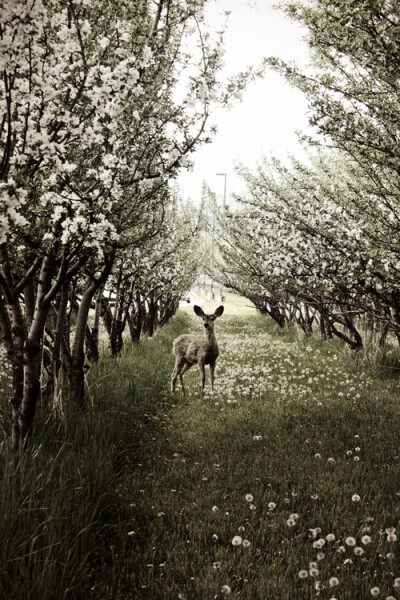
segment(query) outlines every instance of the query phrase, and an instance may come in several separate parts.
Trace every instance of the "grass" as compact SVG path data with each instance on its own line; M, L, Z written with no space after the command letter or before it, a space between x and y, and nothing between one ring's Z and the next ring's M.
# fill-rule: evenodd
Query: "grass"
M400 597L393 584L400 575L398 541L389 541L385 529L399 526L400 511L399 432L400 423L399 380L384 370L373 371L337 341L324 345L317 336L307 340L294 329L284 332L243 306L242 299L227 298L225 314L215 323L221 350L216 369L217 393L199 396L199 376L196 366L185 375L187 397L169 395L168 382L173 365L170 340L183 331L202 329L188 306L164 329L115 361L104 357L88 374L92 405L84 415L67 406L67 424L51 420L47 406L40 407L31 452L14 454L7 441L2 441L0 514L5 515L0 533L0 597L16 600L34 599L153 600L223 598L230 587L232 597L256 600L334 598L340 600L368 598L373 587L379 587L379 598ZM344 540L354 537L360 556ZM340 585L331 589L329 579L337 577ZM238 546L231 545L235 535L243 540ZM7 415L4 407L3 428L7 430ZM367 535L372 539L367 545L360 540ZM327 534L334 534L335 541L326 541ZM301 570L308 572L305 579L298 577Z

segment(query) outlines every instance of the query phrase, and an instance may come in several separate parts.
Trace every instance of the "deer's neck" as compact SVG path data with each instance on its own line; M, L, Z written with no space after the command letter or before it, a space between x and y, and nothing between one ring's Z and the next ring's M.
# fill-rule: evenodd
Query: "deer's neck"
M208 342L209 346L218 346L217 341L215 334L215 332L212 332L206 329L205 336Z

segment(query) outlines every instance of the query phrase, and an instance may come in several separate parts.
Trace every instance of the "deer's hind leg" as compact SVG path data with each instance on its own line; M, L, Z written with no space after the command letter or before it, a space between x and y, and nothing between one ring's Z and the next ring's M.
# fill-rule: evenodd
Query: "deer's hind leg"
M185 362L178 374L179 374L179 378L182 392L183 395L185 395L185 391L183 379L183 374L189 369L190 369L193 363L191 363L186 360L185 361Z
M186 361L184 357L180 356L177 356L174 368L171 379L171 393L175 393L176 382L178 375Z

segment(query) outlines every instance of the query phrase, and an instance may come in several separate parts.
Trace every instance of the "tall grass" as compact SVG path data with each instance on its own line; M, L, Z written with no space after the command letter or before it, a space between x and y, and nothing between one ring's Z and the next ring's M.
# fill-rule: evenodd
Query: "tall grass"
M221 599L230 591L232 596L249 600L358 599L371 597L370 590L379 586L379 598L400 597L393 585L400 574L397 540L388 541L387 527L399 527L400 513L399 430L400 426L399 379L378 375L336 341L326 344L291 331L283 333L268 320L252 314L230 315L229 305L216 326L221 349L216 372L218 391L201 399L197 367L185 374L187 397L169 395L168 384L174 360L170 341L182 331L201 331L200 321L181 313L166 328L115 360L104 358L88 374L91 403L84 414L67 405L66 422L53 421L47 406L40 407L30 451L14 453L7 440L2 441L0 463L2 483L0 514L4 516L0 533L0 599L180 600ZM353 536L362 555L345 542ZM331 577L338 577L338 587L330 587ZM231 544L236 535L243 540L237 547ZM3 402L2 420L7 421ZM370 543L360 541L368 534ZM307 578L298 577L304 569Z

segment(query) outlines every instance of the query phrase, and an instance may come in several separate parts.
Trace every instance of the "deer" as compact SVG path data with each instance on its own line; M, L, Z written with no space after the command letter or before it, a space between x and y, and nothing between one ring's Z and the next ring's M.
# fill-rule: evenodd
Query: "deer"
M224 313L224 306L219 306L212 315L205 314L201 307L194 305L194 313L203 320L205 331L205 336L199 336L184 334L176 338L173 342L173 352L176 356L176 361L171 380L171 393L175 392L176 381L178 376L180 381L182 395L185 395L185 389L182 375L196 363L198 364L201 376L201 389L202 395L204 395L205 377L205 365L210 365L211 390L214 391L214 378L215 364L219 354L219 350L217 340L214 331L214 321Z

